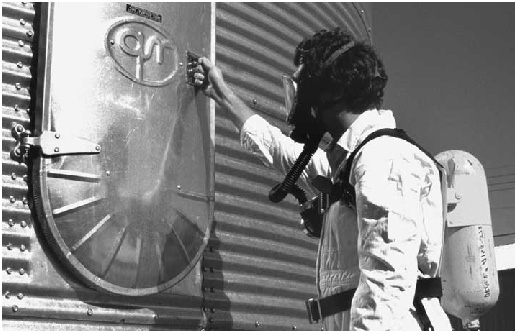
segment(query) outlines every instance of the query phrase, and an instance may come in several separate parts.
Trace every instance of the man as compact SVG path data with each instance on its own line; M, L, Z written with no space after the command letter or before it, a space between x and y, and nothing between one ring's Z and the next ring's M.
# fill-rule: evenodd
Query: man
M322 320L326 330L418 330L426 328L427 319L415 308L413 303L418 277L435 277L438 273L438 266L442 244L442 196L438 170L431 159L414 145L395 137L383 136L369 142L356 155L348 182L354 186L356 205L350 208L342 199L332 203L325 213L321 234L317 264L317 288L319 297L340 296L337 309ZM344 161L367 136L376 130L396 127L391 110L380 110L386 79L386 74L382 63L371 46L355 40L351 35L337 28L331 31L322 30L299 44L295 54L296 71L292 79L298 83L298 98L310 103L314 127L323 129L331 135L332 141L327 152L317 150L301 175L301 181L310 186L312 177L323 175L335 181ZM212 98L229 117L240 131L242 145L256 154L267 164L285 173L299 156L303 146L284 135L245 105L224 82L221 71L205 58L201 58L195 77L197 86L201 87L206 95ZM452 330L448 320L436 297L426 297L421 299L430 325L437 330ZM352 300L340 297L349 290Z

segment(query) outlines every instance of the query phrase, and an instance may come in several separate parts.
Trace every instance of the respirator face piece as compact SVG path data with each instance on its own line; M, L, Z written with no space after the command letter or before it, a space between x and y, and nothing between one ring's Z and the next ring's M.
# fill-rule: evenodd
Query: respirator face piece
M305 143L309 135L317 131L320 127L317 122L316 115L314 107L316 98L315 96L316 92L311 91L306 85L295 82L292 78L286 75L282 75L282 79L285 93L285 104L287 112L287 117L286 122L294 127L290 135L291 138L296 141L301 143Z

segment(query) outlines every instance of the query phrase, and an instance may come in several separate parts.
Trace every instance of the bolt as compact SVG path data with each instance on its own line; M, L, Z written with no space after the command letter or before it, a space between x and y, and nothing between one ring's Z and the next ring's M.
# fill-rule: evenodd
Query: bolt
M112 45L115 45L115 41L114 40L110 40L110 42L108 42Z
M11 227L13 227L15 224L13 220L11 219L8 220L8 225Z
M21 88L21 84L19 83L15 83L15 88L18 90L22 89Z
M21 246L20 244L20 251L23 252L26 250L26 246L22 244Z
M14 305L12 308L13 312L17 312L18 310L18 306Z
M17 133L21 133L25 131L25 127L24 129L23 125L19 124L17 124L15 128L15 130Z
M59 147L55 147L54 150L54 152L58 153L59 151Z
M60 134L59 133L55 133L55 138L58 139L60 138Z
M292 329L295 330L297 329L296 325L292 325Z
M177 189L180 190L181 188L181 186L179 185L177 185Z
M32 37L34 34L34 32L32 31L27 31L26 35L29 37Z
M92 316L93 314L93 310L90 308L87 309L87 314L88 316Z
M19 273L20 275L24 275L25 273L25 272L24 268L20 268Z
M324 327L321 327L321 331L324 331Z
M15 203L16 201L15 197L14 196L10 196L10 201L11 203Z
M25 25L26 23L26 21L22 18L21 20L20 18L20 23L21 25Z
M106 171L106 175L109 176L110 176L111 172L110 171Z
M10 292L8 291L6 291L4 295L5 298L8 299L10 298Z
M18 43L19 46L22 47L25 45L24 41L23 40L19 40Z
M208 310L208 308L207 307L203 307L203 312L207 312Z
M19 300L20 298L20 300L24 298L24 297L23 293L19 293L17 296Z
M12 173L11 176L12 180L16 180L17 177L15 173Z
M12 250L13 246L10 242L7 246L8 251L9 250Z
M18 62L17 65L18 68L22 68L23 67L23 63L22 62Z
M253 99L253 104L256 105L257 103L257 99Z
M20 109L18 105L19 104L15 104L14 109L17 113Z
M101 147L102 146L98 145L95 147L96 151L101 151Z
M8 275L12 274L12 268L8 267L7 269L6 267L6 271Z
M255 323L255 327L259 327L260 325L259 321L256 321Z
M184 63L180 62L179 65L181 67L184 65L182 64Z
M216 311L216 309L215 308L211 308L211 313L215 313Z
M27 223L25 221L21 221L20 226L21 224L22 229L23 228L27 227Z
M25 197L23 197L23 204L26 205L28 204L28 199Z

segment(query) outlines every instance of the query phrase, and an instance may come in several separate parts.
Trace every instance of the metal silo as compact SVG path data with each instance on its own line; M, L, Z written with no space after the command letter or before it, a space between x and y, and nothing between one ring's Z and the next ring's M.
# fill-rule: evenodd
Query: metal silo
M301 39L323 28L346 27L359 39L371 40L371 20L369 3L111 3L96 12L97 4L55 4L64 16L47 21L49 4L2 3L2 113L3 137L2 174L3 304L2 313L4 329L119 330L178 329L319 330L320 326L308 324L303 301L314 295L316 242L306 237L298 227L298 209L294 200L275 205L267 200L268 191L281 177L239 146L238 131L218 109L215 118L196 118L196 109L207 101L202 95L190 96L177 105L185 120L183 129L173 128L171 133L192 148L200 148L198 155L179 152L186 170L185 179L200 166L188 163L202 158L214 160L213 169L184 183L170 184L177 194L196 200L184 202L179 210L204 222L205 206L194 210L200 201L213 206L213 213L199 233L177 235L182 245L170 248L172 256L184 254L183 268L160 273L120 269L132 277L128 284L126 276L101 275L99 270L109 273L109 263L103 264L103 248L117 243L123 232L106 232L107 240L88 246L97 257L87 259L79 251L102 229L114 220L111 211L119 202L92 211L93 225L87 229L88 218L63 219L70 213L96 202L95 195L67 203L77 193L54 181L69 179L73 182L89 184L82 188L88 195L107 176L113 177L118 164L101 177L95 176L96 168L72 173L53 157L44 163L28 164L17 150L23 139L37 132L50 131L56 140L56 128L36 127L47 124L37 103L45 98L36 84L43 74L38 69L44 67L55 54L41 53L49 39L39 37L47 30L46 21L70 31L66 38L77 38L85 31L98 32L99 39L81 41L93 47L81 53L77 41L70 42L69 60L63 52L59 65L66 59L68 67L56 72L62 87L85 84L76 80L79 72L87 78L100 68L120 74L115 82L102 84L119 106L131 100L133 87L145 83L148 91L168 85L178 77L185 78L190 54L209 56L215 53L215 61L239 96L255 111L287 132L280 74L293 72L292 57L294 48ZM138 59L152 59L147 53L140 58L134 52L140 35L127 35L128 31L141 31L146 36L151 29L156 38L167 36L175 39L178 53L171 58L178 67L176 72L142 71ZM127 155L92 135L108 161L127 159L147 167L148 175L158 174L161 166L145 165L164 150L144 138L133 143L139 148ZM106 113L100 112L89 121L82 116L75 132L104 126ZM99 65L86 72L80 57L89 52L99 60ZM149 218L132 202L126 209L128 219L138 216L144 221ZM162 131L152 133L153 127L140 128L160 140L167 136L165 124L152 120ZM215 147L215 153L195 140L202 137L196 131L203 131ZM131 263L152 263L159 252L141 252L143 257ZM132 127L113 132L112 139L128 140ZM193 91L188 85L177 85L174 93L184 97ZM132 118L121 119L123 125L141 121L137 103ZM137 58L135 72L128 70L129 61L120 59L126 54ZM188 37L204 30L204 46ZM130 36L127 47L115 50L112 46L120 43L122 36ZM146 190L147 184L134 177L132 187ZM94 97L107 102L107 94L94 89ZM47 207L34 201L35 197L50 197ZM54 188L45 193L40 184L52 183ZM145 277L157 278L156 284L146 283ZM77 224L78 228L67 230L65 224ZM168 28L175 20L184 23ZM82 236L73 234L84 227ZM197 189L189 192L187 184ZM153 229L140 232L153 234ZM154 41L165 47L170 44ZM63 235L63 242L55 235Z

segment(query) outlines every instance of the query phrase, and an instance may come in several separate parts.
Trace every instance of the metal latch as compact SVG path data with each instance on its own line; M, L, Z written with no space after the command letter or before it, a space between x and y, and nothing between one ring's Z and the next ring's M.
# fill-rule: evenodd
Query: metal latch
M31 136L30 131L25 129L22 124L16 124L13 128L13 135L17 141L15 148L11 152L11 157L15 160L20 160L25 163L27 160L30 147L37 147L41 149L41 153L45 156L51 156L77 154L97 154L101 152L101 145L98 144L86 139L77 137L73 135L49 131L45 131L38 137Z
M187 51L187 55L186 78L186 83L189 85L194 86L195 80L194 73L195 75L195 70L199 63L198 62L199 56L189 51Z

